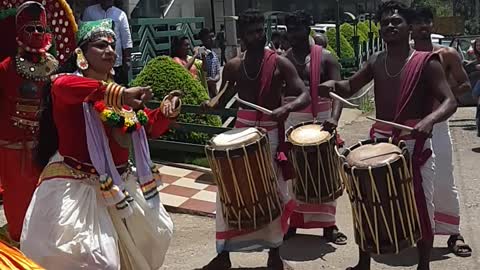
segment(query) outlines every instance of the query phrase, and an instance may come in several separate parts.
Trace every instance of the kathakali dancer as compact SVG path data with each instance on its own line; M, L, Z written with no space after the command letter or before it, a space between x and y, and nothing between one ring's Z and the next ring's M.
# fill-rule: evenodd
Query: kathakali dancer
M77 49L58 76L52 78L51 91L44 96L45 105L41 116L38 155L39 164L44 167L37 187L26 215L21 240L21 247L23 252L47 269L160 269L171 238L173 226L172 221L160 201L157 187L158 171L150 159L147 136L157 137L168 130L169 122L178 116L181 104L179 92L173 92L164 99L159 109L153 110L143 109L143 104L153 96L150 87L125 88L114 83L111 71L115 62L115 35L112 29L113 24L111 19L82 23L77 34ZM129 164L129 148L134 153L133 162Z
M4 191L4 209L8 225L8 235L2 236L5 241L19 242L25 214L36 186L41 169L36 166L32 156L33 149L36 144L38 133L40 104L43 87L49 82L50 76L57 70L59 63L53 55L48 52L54 51L62 54L67 50L74 49L68 38L74 35L76 25L70 9L67 3L63 1L50 1L48 13L44 6L38 2L32 1L0 1L0 27L2 31L2 41L0 45L0 111L2 115L0 122L2 129L0 136L0 177ZM62 20L62 27L60 31L68 40L54 40L55 36L48 31L52 23L48 15L49 13L53 19L54 15ZM56 41L56 46L63 49L58 51L51 48Z
M241 99L264 107L273 111L271 115L249 110L243 105L237 114L236 128L259 127L267 130L272 158L276 172L279 193L283 209L282 214L267 225L257 229L241 230L229 226L223 215L222 204L217 194L216 239L218 256L209 263L204 269L228 269L232 266L229 255L230 252L251 252L269 249L268 269L285 269L278 249L282 245L284 235L288 228L288 220L290 215L295 207L295 202L289 198L287 180L292 178L287 175L286 156L284 123L290 112L300 110L307 106L310 100L308 92L298 75L292 63L287 59L270 50L265 49L266 39L264 28L264 16L258 10L247 10L239 16L239 30L243 44L245 44L247 50L239 57L234 58L224 67L222 89L227 85L227 90L221 97L218 106L225 105L237 92ZM290 103L282 105L282 88L283 84L299 97ZM238 179L246 184L247 179ZM203 103L207 109L209 103Z

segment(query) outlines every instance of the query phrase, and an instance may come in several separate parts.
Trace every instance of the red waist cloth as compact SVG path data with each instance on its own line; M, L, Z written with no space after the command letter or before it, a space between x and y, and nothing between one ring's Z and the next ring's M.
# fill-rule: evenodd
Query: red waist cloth
M71 157L83 163L91 163L87 145L83 107L82 103L86 100L92 102L104 100L105 88L101 82L91 79L75 75L61 75L55 79L52 86L53 116L58 131L59 145L59 151L61 155ZM154 110L145 110L149 118L149 123L146 130L151 137L157 137L167 131L169 126L170 120L163 116L159 109ZM113 137L112 128L106 127L105 130L106 134L109 139L109 145L115 165L125 164L128 160L129 156L129 149L120 146Z

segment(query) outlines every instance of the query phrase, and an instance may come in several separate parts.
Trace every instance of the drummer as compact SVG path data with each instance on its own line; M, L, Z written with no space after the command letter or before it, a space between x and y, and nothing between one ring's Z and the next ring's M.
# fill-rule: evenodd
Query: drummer
M409 41L409 32L413 15L412 10L403 4L396 1L389 1L382 4L377 13L381 27L381 35L387 44L388 50L372 56L365 66L350 79L338 82L330 81L323 84L320 90L322 96L328 96L331 90L344 97L350 97L373 79L375 84L375 93L376 115L378 119L390 121L413 127L414 131L410 134L402 134L389 126L373 125L371 132L371 137L387 137L392 136L396 139L406 140L407 145L413 156L413 173L417 205L421 221L423 238L417 243L419 255L418 270L429 270L430 255L433 243L433 196L434 160L430 150L432 143L429 138L434 124L448 119L456 110L456 101L443 72L441 64L437 55L430 52L417 52L410 48ZM371 258L368 253L360 251L360 259L358 265L348 269L359 270L369 270ZM434 99L442 103L432 111Z
M291 113L286 122L287 129L300 123L315 120L323 124L325 129L332 131L337 127L342 109L342 104L338 101L318 97L318 85L322 82L341 79L340 66L336 58L325 49L317 45L310 46L309 42L310 26L314 24L312 16L304 11L297 11L292 14L287 15L286 19L289 41L292 47L287 53L286 56L295 66L298 73L304 82L306 88L309 88L313 106L310 106L303 110ZM287 237L295 235L297 228L309 229L316 228L324 228L324 235L329 241L339 245L343 245L347 243L347 237L341 233L336 225L335 215L336 211L336 201L333 202L313 205L304 204L300 205L292 215L290 223L290 227ZM287 89L285 101L291 101L296 99L296 95ZM301 212L302 206L308 207L308 213Z
M240 37L246 48L245 53L229 61L224 68L223 75L222 90L228 84L226 92L222 95L218 104L210 104L214 100L202 103L203 108L222 107L237 93L241 99L261 106L273 111L271 115L263 114L255 111L240 109L237 115L236 127L264 127L268 132L273 158L276 162L279 189L284 207L283 215L265 227L255 231L239 231L234 228L229 228L223 218L221 206L221 202L217 199L216 232L218 256L211 261L204 269L227 269L231 268L229 252L248 252L269 249L268 268L278 270L284 269L283 262L279 253L279 248L283 241L283 237L288 228L287 220L295 207L295 202L288 199L288 188L283 173L289 171L286 166L280 167L280 165L288 165L285 159L285 153L281 153L285 144L284 123L290 112L298 111L306 107L310 102L310 97L307 90L298 75L292 63L283 57L270 50L265 50L266 38L264 28L264 15L257 10L250 9L241 14L238 21ZM282 106L281 93L284 83L298 98L293 101Z
M436 162L435 172L436 178L434 191L435 217L435 235L446 235L450 236L447 242L448 249L456 255L462 257L466 257L471 256L472 250L470 246L466 244L464 239L460 232L460 206L458 190L455 184L453 162L453 149L448 120L434 126L432 139ZM459 97L466 93L471 91L471 87L468 76L462 65L462 61L456 49L449 47L443 47L432 43L431 36L433 29L433 23L434 15L431 9L427 7L420 7L416 9L416 15L413 24L412 38L414 41L414 48L419 51L433 51L439 54L446 75L452 90L455 95Z

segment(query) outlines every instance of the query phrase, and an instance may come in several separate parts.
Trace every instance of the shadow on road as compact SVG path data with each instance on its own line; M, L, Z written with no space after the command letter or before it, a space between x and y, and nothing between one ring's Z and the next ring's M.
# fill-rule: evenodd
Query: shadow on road
M331 245L323 238L319 236L313 235L308 235L298 234L287 241L282 245L281 250L281 255L283 259L296 262L313 261L319 259L323 259L324 256L328 254L336 251L336 248Z
M230 268L230 270L268 270L268 268L266 267L250 267L246 268L244 267L240 267L238 268ZM285 263L284 266L284 270L295 270L291 266ZM196 269L193 270L203 270L200 268Z
M410 267L418 264L418 259L417 252L416 248L411 248L397 255L390 255L374 256L373 258L376 262L387 265L391 266L400 267ZM431 256L431 262L436 261L442 261L446 260L450 258L450 257L446 255L450 253L447 248L433 248Z
M457 119L452 119L448 121L452 123L458 122L473 121L475 121L475 118L466 118L462 119L461 118Z

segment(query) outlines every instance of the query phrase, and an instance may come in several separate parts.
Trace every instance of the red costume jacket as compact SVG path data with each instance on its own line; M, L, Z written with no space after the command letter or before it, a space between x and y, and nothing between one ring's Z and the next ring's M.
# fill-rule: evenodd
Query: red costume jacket
M86 163L91 164L87 144L83 106L83 102L86 100L93 103L104 99L105 91L105 86L99 81L75 75L60 75L55 79L52 86L53 114L54 120L58 131L59 145L59 152L62 156L73 158L82 163ZM157 137L168 131L170 120L165 117L158 108L157 110L145 110L150 120L146 130L150 137ZM127 163L129 156L129 149L119 145L112 135L112 128L105 126L105 130L109 140L109 144L115 164L120 165Z
M14 57L7 57L0 65L0 116L0 126L2 130L0 133L0 140L5 141L0 144L5 145L5 142L14 143L32 141L36 139L38 128L38 121L40 105L41 93L44 86L44 82L35 82L26 80L17 73L15 59Z

